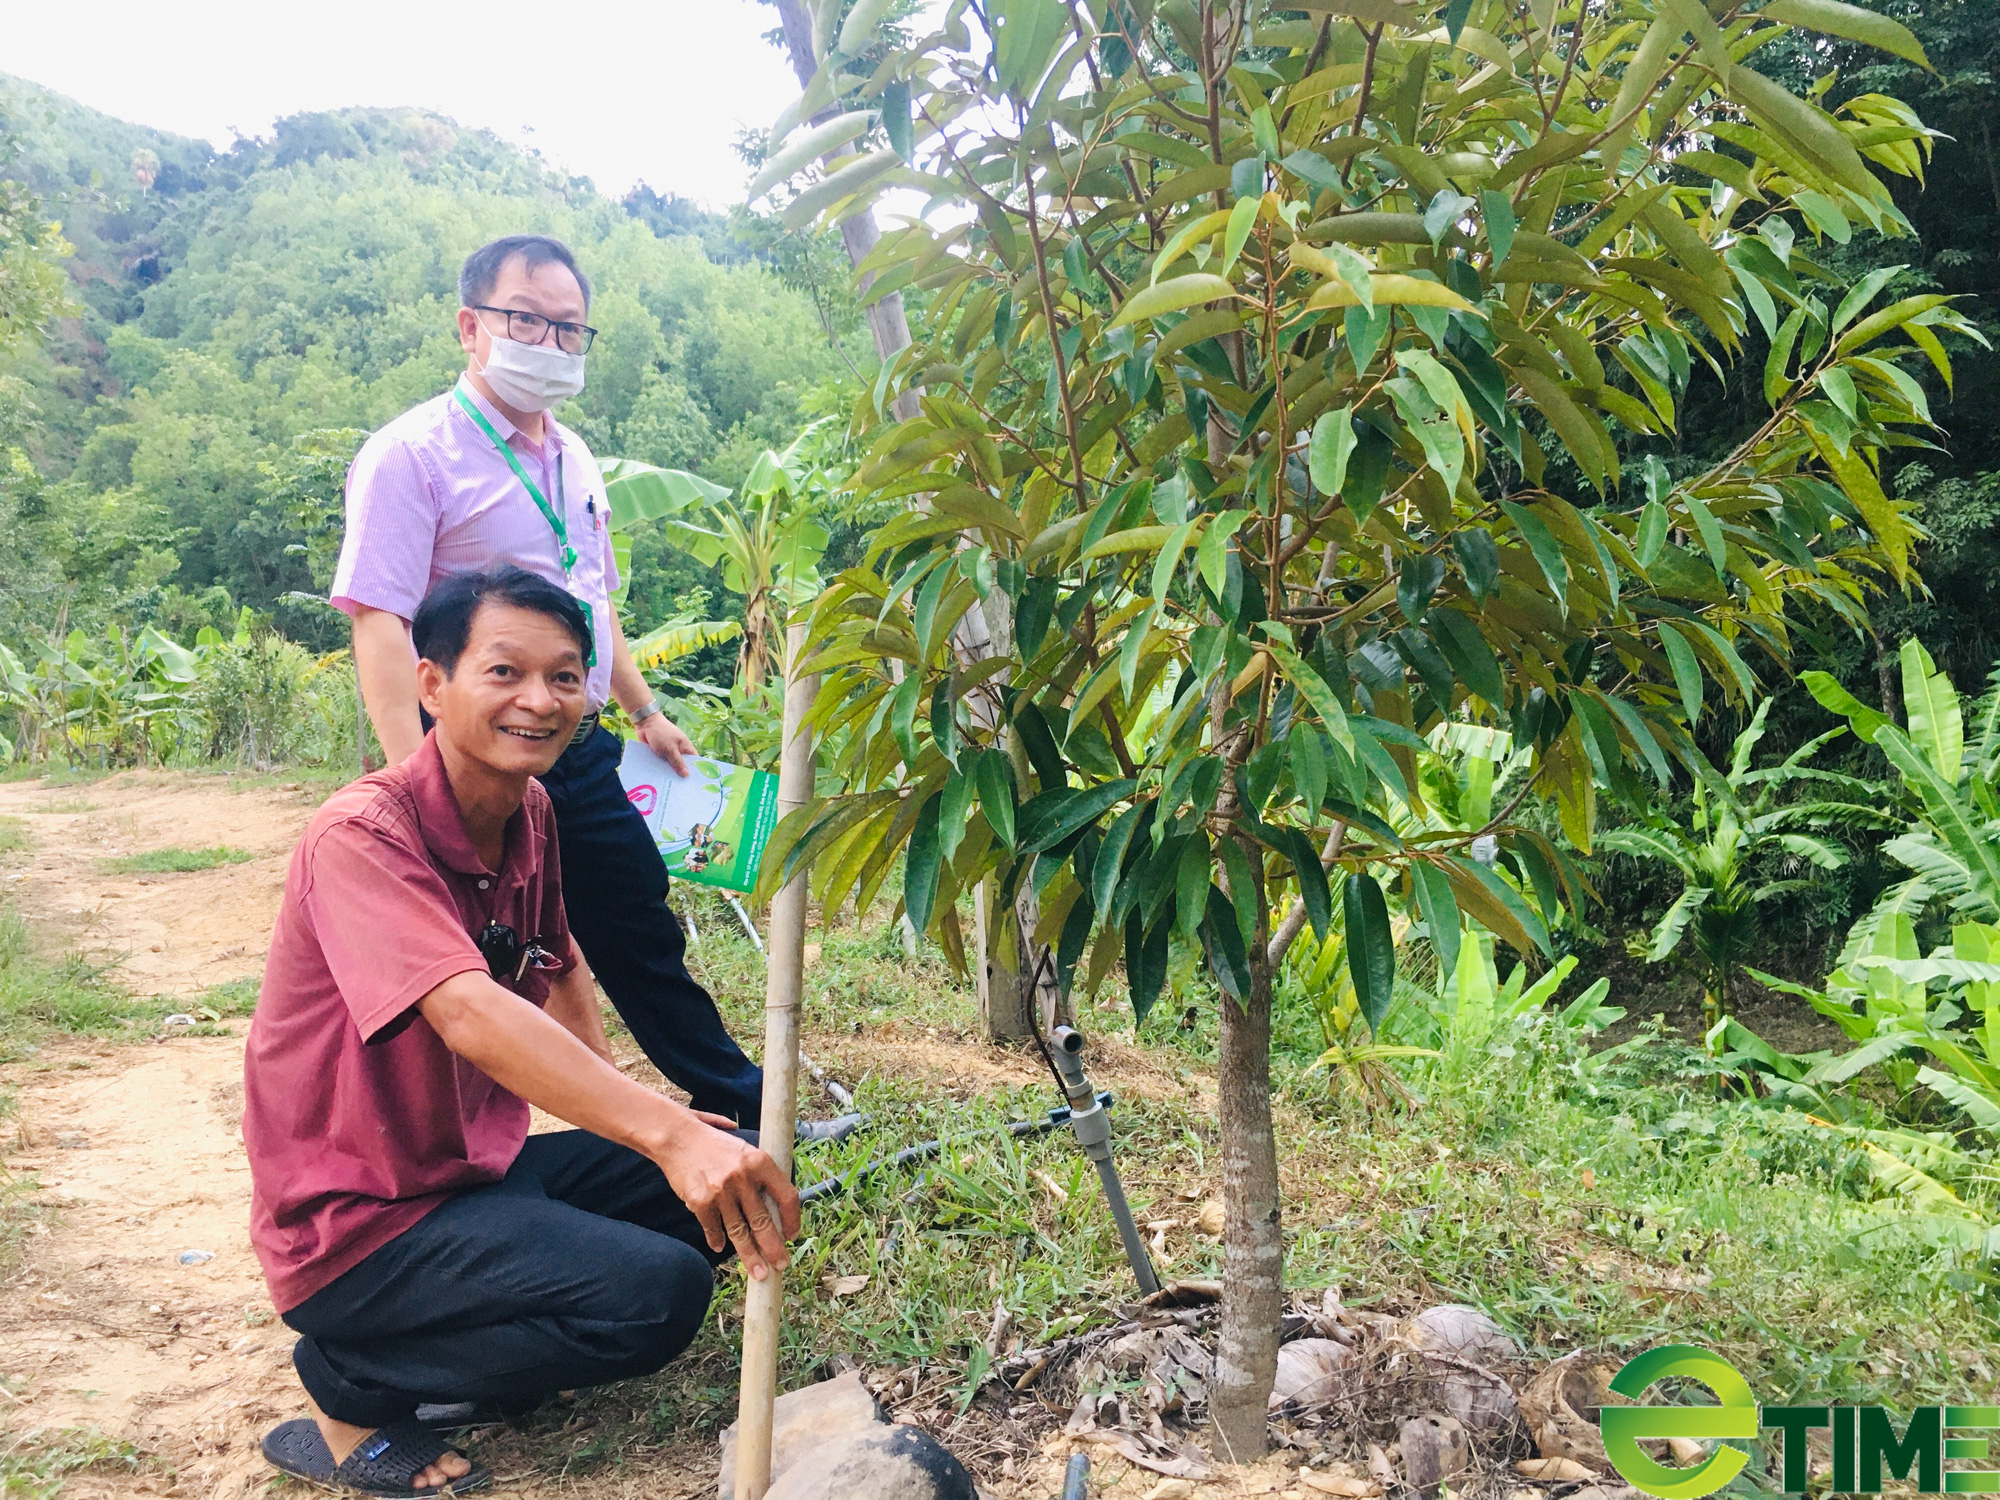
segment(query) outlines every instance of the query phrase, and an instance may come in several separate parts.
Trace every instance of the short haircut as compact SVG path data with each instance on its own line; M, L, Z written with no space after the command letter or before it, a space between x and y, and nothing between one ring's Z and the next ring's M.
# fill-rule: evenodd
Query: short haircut
M561 264L576 277L587 311L592 295L591 283L578 264L571 250L559 240L544 235L524 234L502 237L479 247L466 258L460 273L459 288L462 305L469 307L486 304L492 296L499 275L506 262L516 256L523 257L529 273L546 264Z
M560 622L573 637L581 655L588 661L593 641L582 607L569 592L544 578L510 563L486 571L451 574L432 587L418 606L412 621L412 640L419 657L436 663L450 677L469 643L473 620L482 605L490 602L536 612Z

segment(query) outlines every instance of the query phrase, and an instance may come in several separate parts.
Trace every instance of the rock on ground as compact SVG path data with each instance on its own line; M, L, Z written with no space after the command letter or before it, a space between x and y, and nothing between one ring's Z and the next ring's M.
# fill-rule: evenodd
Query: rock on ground
M822 1452L856 1434L887 1425L885 1417L858 1373L851 1371L829 1380L780 1395L775 1402L771 1476L781 1477L806 1455ZM733 1500L737 1426L734 1422L722 1432L718 1480L719 1500Z
M896 1424L853 1433L833 1447L789 1468L767 1492L766 1500L979 1500L973 1479L954 1456L926 1432L914 1427Z
M1413 1343L1420 1349L1474 1361L1519 1359L1522 1351L1514 1339L1488 1315L1473 1307L1457 1304L1445 1304L1423 1310L1410 1319L1409 1332Z

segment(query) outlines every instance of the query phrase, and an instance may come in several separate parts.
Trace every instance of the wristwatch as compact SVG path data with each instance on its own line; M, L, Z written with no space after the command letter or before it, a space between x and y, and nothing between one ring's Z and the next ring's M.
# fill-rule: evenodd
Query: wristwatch
M656 697L651 699L635 713L631 717L631 721L636 728L652 717L663 713L663 707Z

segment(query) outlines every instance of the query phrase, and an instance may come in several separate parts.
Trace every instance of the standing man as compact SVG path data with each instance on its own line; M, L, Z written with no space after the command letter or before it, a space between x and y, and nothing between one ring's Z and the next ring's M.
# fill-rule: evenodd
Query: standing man
M591 286L566 245L544 236L519 234L485 244L465 259L456 324L467 367L452 390L405 413L369 438L348 473L344 541L331 592L333 604L351 616L361 695L391 767L413 755L424 739L409 621L431 586L446 575L512 563L563 587L581 603L591 630L584 717L568 748L541 779L555 809L565 904L581 951L641 1048L661 1072L690 1093L692 1107L756 1125L763 1075L730 1037L711 998L686 971L682 929L666 905L668 879L662 857L617 776L624 743L598 723L599 711L615 698L648 746L683 776L694 745L664 714L629 653L610 595L618 586L602 478L587 445L548 414L551 407L581 391L594 330L586 323Z

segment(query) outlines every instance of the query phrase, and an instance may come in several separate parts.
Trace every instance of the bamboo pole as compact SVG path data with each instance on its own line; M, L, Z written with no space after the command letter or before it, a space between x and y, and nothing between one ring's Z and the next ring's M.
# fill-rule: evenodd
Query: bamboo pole
M791 1172L795 1128L808 870L802 869L773 898L767 954L766 1025L760 1143L784 1173ZM774 1269L763 1280L750 1280L746 1296L734 1487L738 1500L762 1500L770 1484L777 1358L784 1292L783 1275ZM795 670L805 653L806 626L799 622L788 627L785 658L785 694L778 808L780 818L806 804L813 796L815 767L811 736L803 723L817 693L817 677L800 677Z

